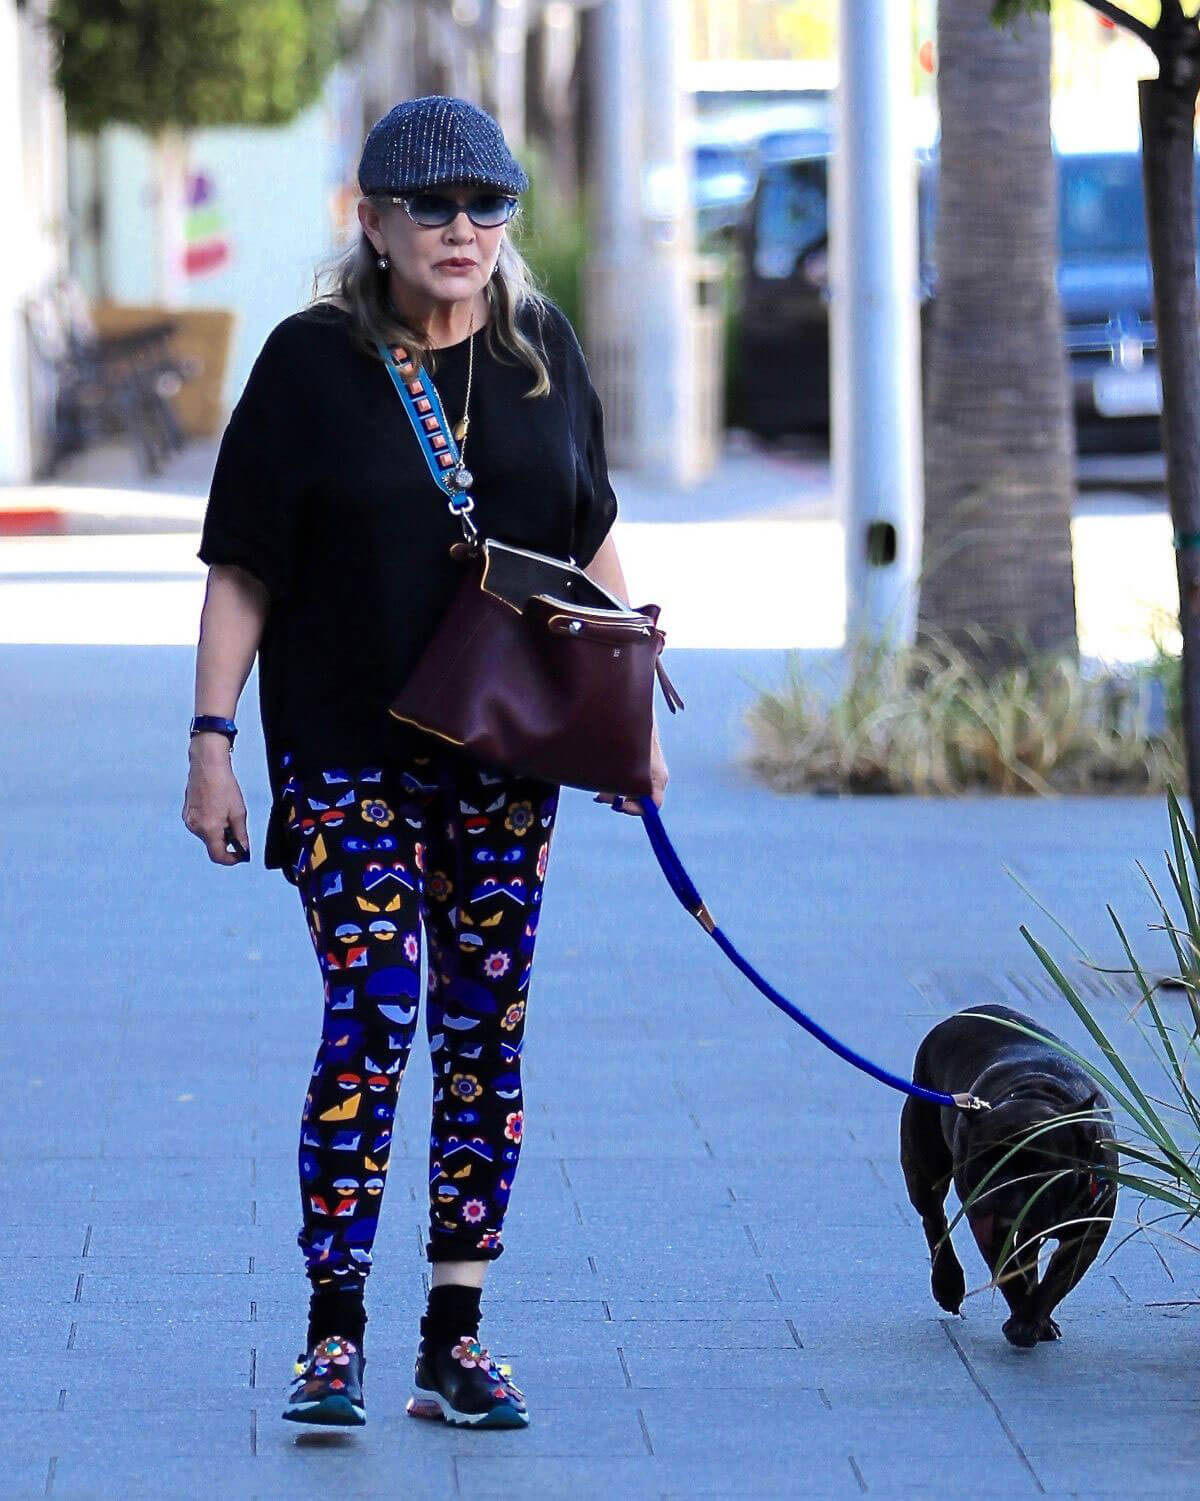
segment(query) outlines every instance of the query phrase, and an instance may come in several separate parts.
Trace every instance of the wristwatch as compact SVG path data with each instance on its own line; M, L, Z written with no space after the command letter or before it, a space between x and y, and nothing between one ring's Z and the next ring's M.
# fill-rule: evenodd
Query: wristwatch
M227 736L231 749L238 731L235 723L232 719L211 715L196 715L190 721L190 738L199 733L209 731L220 733Z

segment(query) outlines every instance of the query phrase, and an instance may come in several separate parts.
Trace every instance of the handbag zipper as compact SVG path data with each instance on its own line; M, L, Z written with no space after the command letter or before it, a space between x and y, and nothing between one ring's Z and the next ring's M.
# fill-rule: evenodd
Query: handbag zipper
M640 628L644 627L648 629L650 623L647 617L634 610L622 610L619 618L614 621L613 616L616 612L600 607L580 605L544 594L532 595L531 599L553 606L558 606L563 612L570 612L566 618L579 616L598 623L626 628L636 625ZM564 618L562 615L552 618Z
M559 622L566 622L567 632L581 632L586 624L599 624L608 630L615 630L631 634L648 636L652 633L649 624L630 621L614 621L610 620L598 621L590 620L586 621L578 619L572 614L556 613L549 618L548 627L553 630Z

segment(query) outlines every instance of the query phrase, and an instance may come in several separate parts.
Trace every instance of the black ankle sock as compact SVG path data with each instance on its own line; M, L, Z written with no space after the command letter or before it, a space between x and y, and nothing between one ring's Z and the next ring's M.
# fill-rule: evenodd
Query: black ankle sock
M362 1345L367 1321L363 1298L362 1285L355 1287L337 1286L333 1289L313 1288L310 1299L307 1349L311 1349L316 1343L331 1335L339 1335Z
M477 1335L480 1321L481 1289L474 1287L448 1283L435 1286L430 1291L426 1312L421 1321L421 1334L427 1340L439 1342L457 1339L463 1335Z

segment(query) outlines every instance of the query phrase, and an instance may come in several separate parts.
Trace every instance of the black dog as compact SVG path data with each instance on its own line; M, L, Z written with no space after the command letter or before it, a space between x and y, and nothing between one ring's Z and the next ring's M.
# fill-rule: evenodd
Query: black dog
M1005 1024L1014 1021L1052 1039L1054 1035L1033 1019L1002 1005L985 1005L966 1009L936 1024L919 1047L914 1063L913 1082L944 1093L969 1092L992 1105L988 1110L965 1112L909 1097L903 1109L900 1129L901 1161L910 1200L919 1213L932 1258L931 1288L938 1305L958 1314L966 1289L964 1274L949 1237L944 1201L952 1178L961 1203L980 1188L981 1181L1029 1131L1042 1128L989 1178L967 1216L973 1235L1012 1312L1003 1329L1011 1344L1026 1347L1061 1337L1052 1312L1090 1267L1111 1227L1117 1188L1108 1174L1118 1163L1109 1103L1085 1072L1062 1052ZM1048 1238L1058 1242L1040 1284L1037 1277L1039 1249ZM1062 1117L1074 1117L1055 1127L1046 1124Z

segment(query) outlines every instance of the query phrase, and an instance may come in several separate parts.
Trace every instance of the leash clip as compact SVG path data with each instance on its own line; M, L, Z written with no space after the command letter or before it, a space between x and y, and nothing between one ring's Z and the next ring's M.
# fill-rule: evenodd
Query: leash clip
M715 932L716 923L702 898L697 907L690 911L692 915L711 936Z
M952 1097L954 1104L958 1109L966 1111L977 1111L988 1110L992 1108L989 1102L969 1093L955 1093Z

